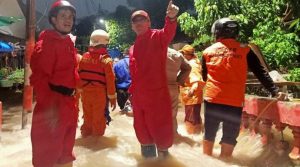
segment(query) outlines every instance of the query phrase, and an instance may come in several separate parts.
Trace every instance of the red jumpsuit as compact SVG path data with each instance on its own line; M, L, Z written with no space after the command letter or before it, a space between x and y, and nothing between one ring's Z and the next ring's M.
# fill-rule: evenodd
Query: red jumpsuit
M69 36L63 37L53 30L46 30L41 33L35 46L31 61L32 74L30 78L30 81L36 95L36 103L33 114L32 120L31 139L32 143L33 163L34 167L51 167L55 164L61 164L68 163L76 159L73 153L73 147L75 142L75 138L78 114L75 105L75 98L71 95L71 91L75 89L76 83L79 78L77 70L76 50ZM55 87L60 89L59 93L57 88L55 92L49 85L49 84L55 85ZM68 95L64 95L60 92L68 93Z
M132 93L132 102L134 117L134 126L137 138L142 145L152 144L156 144L158 149L162 150L171 147L173 142L172 111L167 82L166 71L167 48L174 36L176 31L177 21L172 22L166 17L164 28L160 30L150 29L144 34L137 36L135 43L130 52L130 71L132 79L132 83L129 91Z
M80 62L79 67L80 79L80 84L79 88L82 89L81 97L82 101L83 109L83 114L84 122L81 128L81 132L83 136L94 135L103 136L106 128L105 108L107 102L107 98L116 98L115 81L115 77L113 72L112 61L107 52L106 48L95 49L92 47L90 47L88 52L84 54Z

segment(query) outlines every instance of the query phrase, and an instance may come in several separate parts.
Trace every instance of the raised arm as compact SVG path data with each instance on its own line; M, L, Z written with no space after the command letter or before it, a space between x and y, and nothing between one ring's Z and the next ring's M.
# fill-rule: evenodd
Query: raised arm
M174 5L172 0L171 0L168 5L166 13L165 23L164 28L160 31L162 39L162 42L163 46L167 46L173 39L175 35L177 26L177 15L179 11L179 8L175 5Z

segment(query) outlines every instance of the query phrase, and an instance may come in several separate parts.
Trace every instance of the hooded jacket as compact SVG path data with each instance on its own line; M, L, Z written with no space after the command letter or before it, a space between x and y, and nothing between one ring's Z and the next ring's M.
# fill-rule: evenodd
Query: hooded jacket
M32 72L30 79L31 84L38 92L42 88L41 92L45 89L48 89L48 83L74 89L79 78L77 70L78 64L76 56L78 51L74 48L74 44L69 36L64 37L59 34L53 30L46 30L41 33L37 42L34 49L31 59L30 65Z

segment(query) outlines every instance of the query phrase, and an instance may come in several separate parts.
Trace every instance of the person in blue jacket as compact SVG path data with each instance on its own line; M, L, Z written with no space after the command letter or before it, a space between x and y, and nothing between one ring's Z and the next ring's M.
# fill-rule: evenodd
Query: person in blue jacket
M116 63L114 65L114 69L116 80L117 98L117 102L122 112L128 112L126 107L126 103L131 95L128 93L128 89L131 83L131 79L129 69L129 50L127 49L126 48L123 54L124 58L120 60Z

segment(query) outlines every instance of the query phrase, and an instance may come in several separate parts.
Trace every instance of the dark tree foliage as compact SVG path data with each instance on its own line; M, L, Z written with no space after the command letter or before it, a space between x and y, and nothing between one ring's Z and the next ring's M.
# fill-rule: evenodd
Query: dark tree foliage
M300 48L299 41L300 43L299 32L299 1L287 0L208 0L195 0L194 2L196 13L195 15L185 12L179 18L179 22L181 27L188 36L194 38L194 42L193 45L206 47L212 42L211 33L211 27L214 21L223 17L230 17L238 21L240 25L240 32L239 40L246 43L251 42L259 45L268 63L273 69L277 69L280 71L285 72L290 69L292 69L299 64L299 58Z

